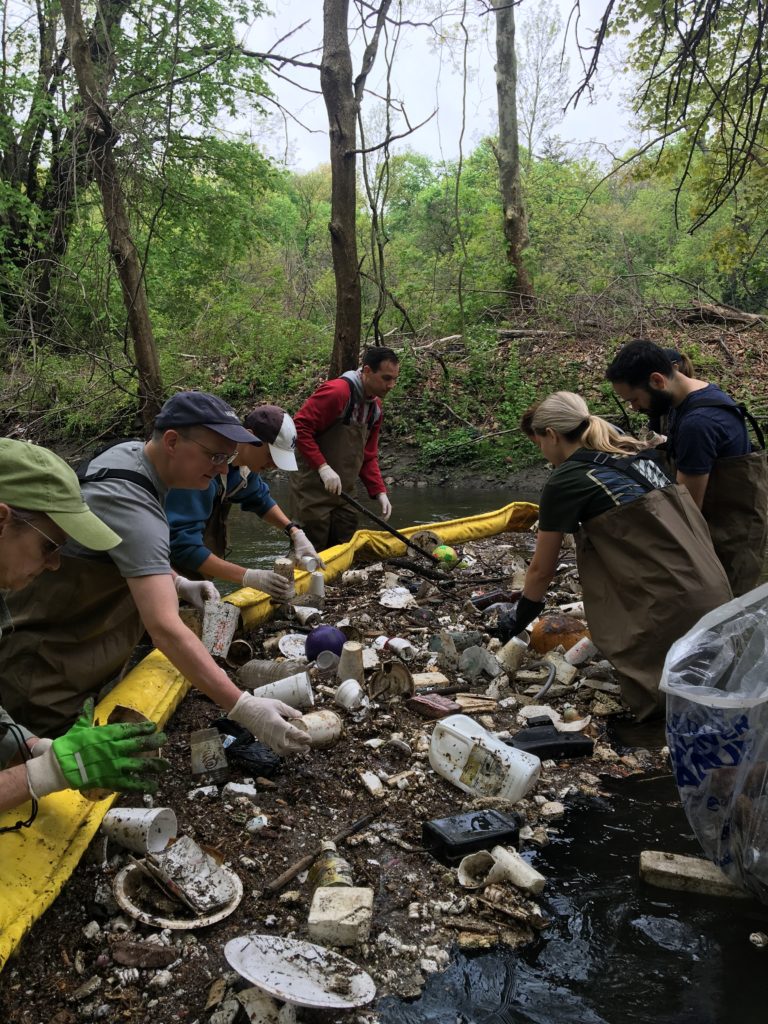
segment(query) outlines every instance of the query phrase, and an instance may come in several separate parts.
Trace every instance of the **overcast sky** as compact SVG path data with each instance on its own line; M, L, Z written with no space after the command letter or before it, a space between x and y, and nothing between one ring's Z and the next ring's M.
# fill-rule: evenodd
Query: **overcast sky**
M462 85L460 45L436 46L426 29L408 28L401 36L393 67L393 93L404 101L411 125L419 124L437 108L436 117L398 146L451 160L458 156L461 125ZM326 112L319 90L319 72L285 67L284 74L313 94L272 75L267 77L279 103L297 119L272 116L266 129L262 119L245 114L238 128L247 132L259 146L297 170L308 170L329 160ZM594 103L583 97L575 109L570 109L554 132L575 150L589 143L593 157L622 151L635 139L621 97L628 87L616 70L619 53L607 54ZM483 137L496 132L496 100L494 70L494 16L478 17L479 3L469 0L467 22L475 35L468 57L469 80L463 153L469 152ZM319 63L322 40L322 0L316 0L300 5L293 0L271 0L272 15L258 19L248 34L247 45L257 51L271 50L288 56L307 51L306 59ZM602 12L605 0L581 0L581 39L587 39ZM377 61L368 81L368 88L376 93L383 89L385 67L381 44ZM580 63L571 31L566 42L572 86L576 84ZM518 27L525 14L538 0L524 0L517 9ZM557 0L565 26L573 0ZM306 21L306 25L284 42L276 41ZM370 111L376 100L367 94L363 110ZM357 74L362 46L358 42L354 70ZM443 24L457 24L455 14Z

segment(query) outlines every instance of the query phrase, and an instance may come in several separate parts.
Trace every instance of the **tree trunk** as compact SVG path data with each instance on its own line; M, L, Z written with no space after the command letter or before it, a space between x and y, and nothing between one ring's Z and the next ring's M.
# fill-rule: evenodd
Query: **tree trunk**
M381 0L374 32L365 52L360 73L354 80L348 33L349 0L324 0L324 20L323 53L321 63L321 87L328 115L332 182L330 234L336 290L336 319L330 375L335 376L358 365L362 323L361 290L356 238L356 151L357 145L356 120L366 78L375 59L379 36L392 0Z
M61 0L72 58L83 107L83 119L88 136L95 177L100 187L105 221L110 242L110 250L120 281L134 348L134 356L138 374L139 409L145 428L150 429L162 402L162 385L156 347L149 314L140 259L133 241L122 188L112 149L117 139L107 109L106 98L102 92L92 59L89 39L83 24L79 0Z
M529 304L534 295L533 284L523 260L522 254L528 243L527 218L523 202L520 172L517 108L517 64L515 48L515 29L514 6L507 0L493 0L496 19L496 76L499 134L496 156L498 160L503 213L503 229L507 244L507 258L516 275L515 287L525 304Z
M358 365L361 328L361 285L358 269L356 230L356 108L353 89L351 53L348 38L348 0L325 0L323 51L321 66L321 86L328 116L332 181L330 233L333 264L336 284L336 312L334 342L330 370L331 378Z

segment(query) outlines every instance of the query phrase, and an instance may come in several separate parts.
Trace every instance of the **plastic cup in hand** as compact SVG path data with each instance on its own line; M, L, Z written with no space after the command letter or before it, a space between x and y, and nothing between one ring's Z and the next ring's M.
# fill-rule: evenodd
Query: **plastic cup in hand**
M174 811L169 808L134 808L120 807L109 810L102 820L101 831L112 840L127 849L140 854L157 853L165 849L169 841L177 836L177 820Z
M343 730L342 721L335 712L326 709L304 714L300 720L292 720L291 724L307 732L310 738L310 745L313 749L329 747L335 744L341 736Z
M314 697L308 672L301 672L258 687L253 692L255 697L278 699L292 707L299 709L314 706Z

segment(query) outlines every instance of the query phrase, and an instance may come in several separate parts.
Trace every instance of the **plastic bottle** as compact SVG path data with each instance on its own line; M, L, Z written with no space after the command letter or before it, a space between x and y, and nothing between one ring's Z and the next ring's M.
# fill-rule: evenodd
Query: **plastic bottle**
M321 844L323 852L317 857L308 873L308 880L312 889L323 887L338 887L343 886L354 887L351 865L339 855L335 844L331 842L325 842Z
M540 759L534 755L508 746L491 734L468 715L452 715L438 722L433 730L429 752L429 763L435 771L464 791L476 796L494 796L514 802L521 800L537 781L541 767Z

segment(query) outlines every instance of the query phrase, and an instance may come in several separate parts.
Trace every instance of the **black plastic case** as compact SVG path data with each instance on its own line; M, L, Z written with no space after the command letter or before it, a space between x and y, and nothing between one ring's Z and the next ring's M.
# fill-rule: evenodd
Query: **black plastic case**
M422 822L422 845L434 856L444 864L455 865L466 855L479 850L489 849L497 844L518 847L520 820L517 814L504 814L491 808Z
M573 758L584 756L592 756L594 748L593 740L580 733L558 732L549 716L530 718L528 727L522 729L513 737L505 742L509 745L536 755L542 760L555 760Z

